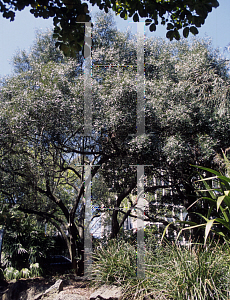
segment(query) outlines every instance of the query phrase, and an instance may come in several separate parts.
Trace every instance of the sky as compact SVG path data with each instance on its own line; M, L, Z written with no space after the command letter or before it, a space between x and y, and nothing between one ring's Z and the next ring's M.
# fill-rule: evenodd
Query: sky
M48 28L53 28L53 22L51 18L47 20L40 18L36 18L30 13L28 8L20 12L16 12L16 16L15 21L11 22L5 19L0 14L0 77L10 75L12 71L12 68L10 62L15 53L19 50L26 50L28 51L35 38L35 33L37 29L45 30ZM210 37L214 48L219 48L222 52L230 42L230 0L219 0L220 6L211 12L206 20L205 24L199 29L198 37ZM126 30L129 26L133 32L136 32L136 24L132 23L132 19L124 20L117 16L115 19L119 30ZM166 26L157 26L156 32L150 33L147 26L146 31L146 36L154 36L165 37L166 33ZM99 10L96 6L89 8L92 17ZM225 51L225 55L230 59L230 54Z

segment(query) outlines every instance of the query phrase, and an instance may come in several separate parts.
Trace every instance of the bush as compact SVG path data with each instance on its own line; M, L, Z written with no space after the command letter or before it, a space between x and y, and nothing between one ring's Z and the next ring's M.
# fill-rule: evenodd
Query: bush
M37 277L41 276L42 271L38 263L33 263L35 264L31 264L30 267L30 277Z
M30 270L27 268L23 268L20 273L22 279L23 278L30 278Z
M102 245L98 246L95 251L94 258L94 263L92 273L92 279L95 284L100 285L107 283L110 284L120 285L128 279L128 278L136 276L136 254L135 247L123 241L120 241L110 240L107 245L103 247Z
M4 270L3 274L6 280L10 281L11 280L15 279L17 280L21 278L26 278L37 277L41 275L41 268L40 268L38 263L35 263L30 265L30 269L26 268L22 268L20 272L16 269L12 267L8 267Z
M15 271L18 271L12 267L7 267L4 271L4 275L6 280L11 280L15 279L15 273L16 275Z
M149 253L146 255L148 259L147 265L146 275L152 278L152 285L157 287L157 291L166 290L166 295L170 295L170 298L179 300L190 299L188 300L203 299L227 299L229 288L229 254L226 247L216 244L205 248L201 245L195 244L188 246L179 246L167 244L159 249L158 255L152 255Z

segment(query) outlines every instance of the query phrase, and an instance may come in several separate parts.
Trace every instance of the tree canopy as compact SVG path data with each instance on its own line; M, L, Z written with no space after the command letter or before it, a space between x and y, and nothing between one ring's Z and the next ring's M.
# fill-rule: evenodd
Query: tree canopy
M219 5L218 0L201 0L203 1L189 0L184 1L178 0L149 0L143 1L139 0L119 1L112 0L108 1L89 0L92 5L96 5L102 10L107 13L111 9L125 19L132 17L134 22L138 22L141 17L145 18L145 22L151 31L155 31L158 24L167 25L167 32L166 36L171 40L175 39L180 40L180 35L179 30L183 28L183 36L188 37L189 33L198 34L198 28L204 24L207 17L210 12ZM15 11L21 11L27 6L31 7L30 12L36 17L49 18L53 18L54 30L55 37L59 39L56 44L65 54L74 56L77 51L81 50L84 44L84 22L89 22L91 18L88 13L88 4L78 0L28 0L0 0L0 7L3 17L13 21L15 17Z

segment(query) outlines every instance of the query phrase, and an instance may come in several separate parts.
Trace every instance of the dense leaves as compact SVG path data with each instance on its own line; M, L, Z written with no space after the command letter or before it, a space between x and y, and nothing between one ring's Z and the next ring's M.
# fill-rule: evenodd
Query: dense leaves
M118 1L113 0L109 1L89 0L92 5L96 5L107 14L109 9L113 9L122 18L126 19L133 16L133 22L139 22L140 17L146 18L145 24L150 25L149 30L154 32L160 21L162 25L167 25L167 38L179 40L180 38L179 30L183 28L183 36L187 37L189 33L198 34L198 28L203 25L209 13L215 8L219 6L218 0L210 0L196 1L187 0L182 2L173 0L168 1L148 0L144 2L140 0ZM54 36L59 39L56 44L66 55L74 57L77 52L82 49L84 42L84 23L90 21L90 17L88 14L88 7L86 3L83 3L79 0L28 0L19 1L9 0L0 0L0 7L3 17L13 21L15 17L15 11L21 11L27 6L31 7L30 12L36 17L53 18L54 30Z

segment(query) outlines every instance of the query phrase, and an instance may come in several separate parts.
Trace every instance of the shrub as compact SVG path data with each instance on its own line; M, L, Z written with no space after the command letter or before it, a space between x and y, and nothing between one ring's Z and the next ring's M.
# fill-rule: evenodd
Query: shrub
M20 273L22 279L23 278L30 278L30 270L27 268L23 268Z
M41 267L40 269L39 263L33 263L35 264L30 264L30 276L33 277L37 277L41 276L42 272Z
M117 242L116 240L110 240L106 246L101 245L95 250L94 259L94 263L92 273L92 281L98 285L101 285L105 283L111 284L120 285L128 279L126 278L135 277L136 275L136 254L135 247L129 244L122 241Z
M11 280L15 279L15 271L17 270L12 267L7 267L4 271L4 275L6 279L7 280Z

